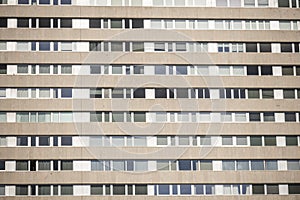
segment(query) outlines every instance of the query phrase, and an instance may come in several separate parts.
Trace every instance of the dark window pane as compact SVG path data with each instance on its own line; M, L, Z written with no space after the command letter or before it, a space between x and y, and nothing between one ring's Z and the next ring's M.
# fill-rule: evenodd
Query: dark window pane
M274 113L270 112L266 112L265 114L264 112L264 122L274 122L275 120L275 118Z
M266 146L276 146L276 136L266 136L264 137L265 145Z
M39 42L39 50L42 51L50 51L50 42Z
M258 70L258 66L247 66L247 75L259 75Z
M113 195L125 195L125 185L113 185Z
M274 93L273 89L262 89L262 98L270 99L271 97L271 99L274 98Z
M50 19L46 19L40 18L39 21L39 28L50 28L51 26Z
M249 120L252 121L259 121L257 122L261 121L260 117L260 113L254 113L256 112L252 113L250 111L249 116Z
M300 194L300 185L298 184L289 184L288 188L289 194Z
M91 195L103 195L103 186L101 185L91 185Z
M291 112L287 112L286 114L285 112L285 122L296 122L296 113Z
M251 98L259 98L259 89L248 89L248 96L249 100Z
M183 195L190 195L191 193L191 185L180 185L180 194Z
M283 91L283 95L284 99L294 99L295 97L295 90L291 89L284 89Z
M135 89L134 92L134 98L145 98L145 89L143 88L137 88L139 89Z
M292 43L281 43L281 52L292 52Z
M62 160L61 163L61 170L73 170L73 161L66 161Z
M21 18L17 19L17 27L20 28L28 28L29 26L29 19L27 18Z
M143 19L133 19L132 22L132 28L144 28L144 26Z
M279 186L277 185L267 185L267 194L279 194Z
M257 43L246 43L246 52L257 52Z
M282 69L282 75L294 75L293 68L293 66L283 66Z
M17 137L17 146L28 146L28 137L26 136L21 136Z
M260 52L271 52L271 44L269 43L260 43Z
M29 4L29 0L18 0L18 4Z
M252 185L252 193L255 194L264 194L264 185Z
M62 185L61 188L61 195L73 195L73 186L71 185Z
M72 28L72 19L63 19L59 20L61 21L60 27L63 28Z
M61 5L71 5L71 0L61 0Z
M89 26L91 28L101 28L101 20L99 19L90 19Z
M264 161L262 160L252 160L251 163L251 170L264 170Z
M250 145L253 146L262 146L262 137L260 136L250 136Z
M0 27L2 27L6 28L7 26L7 19L5 18L0 18Z
M16 189L16 195L28 195L28 186L27 185L25 186L18 186L17 184Z
M169 185L158 185L158 194L163 195L169 195L170 193Z
M273 75L272 68L272 66L261 66L261 75Z
M286 146L297 146L298 145L297 136L286 136Z
M61 91L61 97L64 98L72 98L72 88L62 88Z
M159 88L155 89L155 98L167 98L167 90L165 89L157 89Z
M50 4L50 0L39 0L39 4L43 4L41 5L46 4Z
M122 28L122 19L111 19L111 28Z
M5 161L4 160L0 160L0 170L5 170Z
M39 139L39 146L49 146L50 144L50 137L48 136L40 136Z
M191 170L191 161L189 160L179 160L178 162L179 166L179 170Z
M184 88L180 89L178 87L177 92L177 98L188 98L188 89Z
M0 74L7 74L7 65L1 64L0 65Z
M135 185L135 195L147 195L147 185Z
M289 0L278 0L278 7L289 7Z
M72 146L72 137L70 136L62 136L61 139L61 145L64 146Z

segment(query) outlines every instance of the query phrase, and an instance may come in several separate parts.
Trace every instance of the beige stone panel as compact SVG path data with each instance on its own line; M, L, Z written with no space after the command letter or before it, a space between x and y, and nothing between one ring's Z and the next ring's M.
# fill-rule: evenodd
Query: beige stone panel
M1 79L0 83L0 87L55 87L91 88L99 87L104 88L113 88L117 87L128 88L173 88L192 88L190 87L209 88L268 88L277 89L290 88L294 89L299 88L300 80L300 76L191 76L172 76L138 75L134 76L118 75L50 75L36 75L32 76L14 75L0 75Z
M7 160L8 159L27 160L32 159L36 160L69 159L75 160L90 159L135 159L150 160L165 159L169 160L176 159L231 159L299 159L299 155L300 151L299 147L257 147L251 146L253 147L88 147L32 147L2 147L1 154L1 159Z
M300 57L298 53L176 53L136 52L132 53L120 52L92 52L88 53L72 52L0 52L0 63L15 64L15 63L34 64L42 63L45 64L53 64L54 59L57 64L100 64L98 63L107 64L113 63L116 64L187 64L226 65L258 65L256 64L265 65L298 65L300 62Z
M289 183L294 183L299 182L300 172L294 171L287 172L265 171L240 171L236 172L232 171L196 171L186 172L182 171L164 172L160 171L144 172L89 172L65 172L60 171L59 173L55 172L8 172L2 175L0 183L7 184L82 184L149 184L154 183L183 184L232 184L253 183L257 184L270 183L280 184ZM62 182L61 177L64 177Z
M129 135L148 135L187 135L185 134L194 135L299 135L300 123L254 123L189 123L132 123L99 123L96 122L92 123L19 123L1 123L0 135L103 135Z
M270 37L270 31L262 30L251 30L251 35L249 30L232 30L228 31L216 30L167 30L135 29L131 30L127 29L126 30L116 29L101 29L103 30L95 29L27 29L5 29L1 31L1 40L14 40L18 41L23 40L27 41L44 40L48 40L52 41L56 40L61 41L100 41L104 40L111 41L192 41L215 42L220 42L224 41L231 42L283 42L300 41L300 34L296 31L282 31L272 30L272 37Z
M77 17L86 18L90 17L93 18L132 18L170 18L175 19L179 16L182 18L191 18L193 19L198 18L209 19L228 18L228 13L230 13L230 19L292 19L299 20L300 15L297 9L276 8L265 8L255 9L255 15L252 8L219 8L197 7L176 8L176 7L171 8L163 7L119 7L115 6L111 7L103 7L73 6L29 6L0 6L0 12L3 17L11 17L15 16L22 17L72 17L79 18Z
M225 196L219 196L221 195L213 196L163 196L165 197L159 196L150 196L138 195L136 196L84 196L55 196L49 197L51 196L37 197L26 197L27 200L34 200L38 199L47 200L54 200L52 199L61 200L97 200L101 197L101 200L111 200L112 198L115 200L139 200L143 199L150 200L159 200L163 198L165 200L197 200L201 199L214 200L228 200L228 198L232 199L233 200L253 200L254 197L257 200L298 200L299 196L300 195L288 195L290 196L282 195L256 195L254 196L250 195L240 196L242 195L232 196L227 195ZM0 197L0 199L11 200L22 200L25 198L23 197L12 197L6 196L8 197Z
M7 111L147 111L170 111L211 111L215 112L224 111L246 112L257 111L274 111L281 112L292 111L296 112L300 110L299 100L282 100L266 99L262 100L256 99L229 99L225 100L189 99L156 99L154 100L146 99L72 99L6 99L1 101L0 99L1 109Z

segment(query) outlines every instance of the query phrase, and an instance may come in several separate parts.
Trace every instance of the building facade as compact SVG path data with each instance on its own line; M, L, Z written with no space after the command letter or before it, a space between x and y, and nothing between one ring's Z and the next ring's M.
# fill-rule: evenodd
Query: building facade
M185 199L300 199L300 194L300 106L299 102L300 94L300 0L0 0L0 199Z

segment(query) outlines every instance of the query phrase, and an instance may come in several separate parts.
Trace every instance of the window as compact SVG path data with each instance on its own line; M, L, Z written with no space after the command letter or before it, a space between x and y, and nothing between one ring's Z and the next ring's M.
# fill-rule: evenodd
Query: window
M157 161L157 170L160 170L158 171L163 170L167 170L168 172L169 168L169 161Z
M286 136L286 146L297 146L298 145L297 136Z
M257 52L257 43L246 43L246 52Z
M225 170L235 170L235 161L227 160L229 161L222 161L222 169Z
M43 160L39 160L38 163L38 170L50 170L51 168L51 161Z
M273 89L262 89L262 98L269 99L275 98L274 97L274 93Z
M299 160L288 160L287 163L287 169L290 170L300 170L300 165Z
M264 138L265 146L276 146L276 136L265 136Z
M294 99L295 97L295 90L291 89L283 89L283 95L284 99Z
M261 75L273 75L272 68L272 66L261 66Z
M91 163L91 170L94 171L103 171L104 170L103 165L103 161L95 160L94 159Z
M20 28L29 28L29 19L27 18L18 18L17 21L17 27Z
M264 194L264 185L254 185L256 184L252 185L252 194Z
M292 43L281 43L281 52L293 52Z
M269 43L262 43L258 44L260 45L260 52L271 52L271 44Z
M179 170L188 171L192 170L191 169L191 161L189 160L179 160L178 162Z
M72 88L62 88L61 91L61 97L64 98L72 98Z
M49 146L50 144L50 137L48 136L40 136L39 139L39 146Z
M48 88L49 89L45 88L47 89L41 89L43 88L39 89L39 97L42 98L50 98L50 89Z
M61 65L61 74L72 74L72 65Z
M101 19L90 19L89 22L89 28L101 28Z
M236 144L239 145L247 145L247 136L237 136L236 139Z
M38 188L38 195L49 195L52 193L50 192L51 188L50 185L39 185Z
M125 195L125 185L113 185L113 195Z
M288 187L289 194L300 194L300 185L298 184L289 184Z
M25 186L21 185L17 185L16 188L16 195L26 195L27 197L28 193L28 186L26 185L27 186L23 185Z
M61 185L61 195L73 195L73 186L71 185Z
M147 185L135 185L135 195L147 195Z
M262 137L260 136L250 136L250 145L253 146L262 146Z
M237 163L237 170L249 170L249 161L244 160L246 161L242 160L238 160Z
M248 89L248 97L249 99L254 98L259 98L259 89Z
M39 73L42 74L50 74L50 65L40 65L39 68Z
M278 165L276 160L266 160L265 162L265 166L266 170L278 170Z
M0 64L0 74L7 74L7 66L3 64Z
M296 113L291 112L287 112L286 114L285 112L285 122L296 122Z
M144 21L141 19L132 19L132 28L144 28Z
M64 18L66 19L60 19L60 24L61 22L60 27L63 28L72 28L72 19L68 19Z
M187 51L186 47L186 43L176 43L176 51L182 52L183 51Z
M279 186L277 185L267 185L267 194L279 194Z
M0 160L0 170L5 170L5 161L4 160Z
M278 0L278 7L289 7L289 0Z
M154 51L165 51L165 43L159 43L155 42L154 45Z
M27 88L25 89L17 89L17 97L22 98L28 98L29 92L28 94L28 89Z
M51 19L47 18L40 18L39 21L39 28L51 28ZM41 0L40 1L41 3ZM49 2L50 4L50 1Z
M275 118L274 113L268 112L262 114L264 114L264 122L274 122L275 120Z
M62 136L61 139L61 145L64 146L72 146L72 137L70 136Z
M212 161L210 160L201 160L200 163L200 170L213 170L213 168Z
M28 161L16 161L16 170L19 171L28 171L29 170L28 165Z
M170 189L169 185L158 185L158 194L161 195L169 195L170 193Z
M233 145L233 140L232 136L222 136L222 145Z
M50 42L39 42L39 51L50 51Z
M135 52L143 52L144 50L144 43L142 42L132 42L132 51Z
M69 161L63 160L61 162L61 170L73 170L73 161Z
M259 75L258 72L258 66L247 66L247 75Z
M26 136L18 136L17 139L17 146L28 146L28 137Z
M101 185L91 185L91 195L103 195L103 186Z
M180 194L183 195L191 195L191 185L179 185L180 187Z
M251 163L251 170L264 170L264 161L262 160L252 160Z

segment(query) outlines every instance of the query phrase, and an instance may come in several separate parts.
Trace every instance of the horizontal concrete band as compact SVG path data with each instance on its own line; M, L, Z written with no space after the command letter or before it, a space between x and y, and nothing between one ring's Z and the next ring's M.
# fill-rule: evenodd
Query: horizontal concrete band
M103 88L147 88L151 89L156 88L235 88L245 88L286 89L295 89L299 88L300 80L300 76L203 76L199 75L177 76L145 75L132 75L128 76L124 75L32 75L28 76L20 75L0 75L1 80L0 83L0 87L5 88L15 88L13 87L24 88L32 87L35 88L57 87L86 88L94 88L98 87ZM88 67L87 65L82 67Z
M241 184L249 184L253 183L257 184L272 183L278 184L291 183L299 183L300 173L295 171L291 172L266 171L262 171L251 172L247 171L231 172L232 171L220 172L204 171L180 172L176 171L172 172L161 172L156 171L146 172L73 172L63 172L8 172L1 175L0 183L3 184L83 184L81 185L88 184ZM64 177L62 182L61 177Z
M242 148L236 147L229 148L215 147L140 147L67 147L24 147L1 147L1 159L6 160L27 160L31 159L44 160L61 159L59 160L68 159L74 160L93 159L137 159L148 160L167 159L221 159L219 158L226 159L299 159L299 155L300 151L299 147L282 148L278 147L244 147ZM277 153L279 148L281 153Z
M251 200L254 198L257 200L296 200L300 196L298 195L288 195L290 196L282 195L255 195L253 198L253 195L230 195L222 196L218 195L216 196L212 196L206 195L205 197L197 196L187 196L183 195L185 196L164 196L163 199L166 200L198 200L204 198L208 200L228 200L228 198L232 199L233 200ZM54 198L58 200L98 200L100 196L85 196L87 197L81 196L54 196L49 197L45 196L41 198L44 200L51 200ZM149 200L158 200L162 199L162 196L148 196L139 195L135 196L113 196L114 200L140 200L141 198ZM0 199L11 200L23 200L25 196L17 197L11 197L8 196L4 197L0 197ZM112 198L111 196L101 196L101 200L111 200ZM35 200L38 198L36 197L32 197L28 196L25 200Z
M185 135L187 134L192 135L299 135L300 123L245 123L170 123L115 123L99 123L95 122L95 123L24 123L1 123L0 135L128 135L129 132L132 135Z
M64 64L68 63L71 64L94 64L103 63L110 64L108 63L121 64L194 64L204 64L211 65L216 64L227 65L253 65L257 64L266 65L299 65L300 61L299 53L174 53L136 52L132 53L124 52L91 52L87 53L73 52L0 52L0 63L12 64L17 63L22 63L27 64L34 63L53 64L53 60L57 63Z
M298 20L300 17L299 9L275 8L261 8L257 9L249 8L230 8L194 7L169 7L171 8L163 7L119 7L115 6L111 7L107 7L69 6L1 6L0 9L1 16L6 17L54 17L56 18L61 16L66 18L70 17L79 18L151 18L170 18L175 19L179 16L182 18L187 18L198 19L196 18L210 19L227 18L230 12L230 19L293 19Z
M300 36L299 31L285 31L273 30L269 31L263 30L258 31L256 30L203 30L163 30L141 29L137 30L121 29L102 30L92 29L29 29L20 28L16 29L7 29L1 30L1 40L10 41L40 41L44 40L57 41L98 41L102 40L113 41L192 41L215 42L292 42L296 42L300 40ZM271 33L273 37L269 37Z
M299 100L277 100L271 99L267 100L239 99L214 100L200 99L157 99L153 100L147 99L84 99L78 99L4 99L0 101L1 111L76 111L131 111L144 111L161 112L162 110L167 111L175 111L179 112L186 111L207 111L218 112L222 111L231 112L271 111L282 112L286 112L290 111L298 112L300 108ZM238 103L239 107L236 106Z

